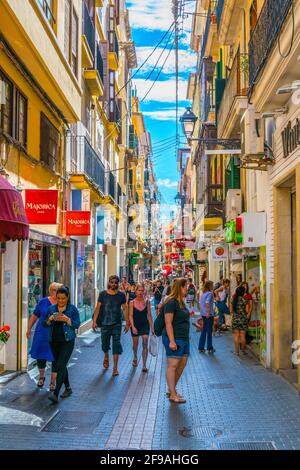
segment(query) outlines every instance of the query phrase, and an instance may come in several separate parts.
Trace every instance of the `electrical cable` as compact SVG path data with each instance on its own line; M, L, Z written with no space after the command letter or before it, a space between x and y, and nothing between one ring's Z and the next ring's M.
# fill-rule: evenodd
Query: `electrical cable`
M150 73L148 75L145 80L148 81L148 80L151 76L156 68L163 54L170 42L172 35L174 31L175 27L173 27L171 31L168 39L166 44L163 49L156 62Z
M167 55L164 62L159 71L153 83L148 91L143 97L140 101L141 104L144 101L151 91L156 83L167 61L173 49L175 42L174 42Z
M292 32L291 43L289 47L288 52L285 54L282 53L281 48L280 37L283 25L282 23L278 36L278 48L280 56L284 59L286 59L290 54L291 53L294 42L295 34L295 17L294 4L294 0L292 0Z

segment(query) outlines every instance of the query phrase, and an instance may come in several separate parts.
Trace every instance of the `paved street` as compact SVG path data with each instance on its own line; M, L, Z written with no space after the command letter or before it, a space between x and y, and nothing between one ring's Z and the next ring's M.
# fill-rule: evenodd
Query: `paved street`
M47 400L47 390L37 390L35 383L34 373L21 375L6 384L0 384L0 449L174 449L192 450L209 449L300 449L300 398L295 390L281 378L264 369L251 356L236 358L232 353L232 339L230 334L215 339L216 356L200 355L197 350L198 333L192 332L191 357L179 390L188 400L185 405L170 404L166 398L165 368L164 350L160 347L158 358L150 358L148 375L142 374L140 363L137 369L131 368L131 336L123 337L124 351L120 361L120 377L112 378L111 371L103 371L99 335L90 331L78 338L70 366L70 375L74 394L70 398L53 405Z

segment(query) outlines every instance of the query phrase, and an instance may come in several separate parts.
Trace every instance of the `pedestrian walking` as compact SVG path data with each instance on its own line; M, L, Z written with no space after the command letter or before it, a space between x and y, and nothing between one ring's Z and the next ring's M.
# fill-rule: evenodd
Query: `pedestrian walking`
M129 317L133 342L133 360L132 364L134 368L138 366L137 354L139 341L139 337L142 336L142 356L143 366L142 371L146 373L148 372L147 366L148 348L149 335L150 331L154 334L153 322L151 312L151 307L150 303L145 296L145 287L139 283L136 288L136 298L129 303Z
M123 276L122 279L122 281L120 285L120 291L124 293L126 295L129 288L129 284L128 284L126 276Z
M52 282L49 287L49 296L41 299L36 306L33 313L29 319L27 331L26 333L27 339L30 339L32 328L35 323L38 322L36 326L29 355L30 354L32 358L37 360L37 366L39 370L39 378L37 383L37 387L42 388L45 382L45 370L47 361L51 363L54 359L49 341L48 328L44 326L43 322L46 320L48 309L51 306L57 304L57 290L63 285L58 283ZM50 382L50 391L54 391L56 375L52 370Z
M205 344L207 340L207 349L208 353L215 353L212 342L212 337L214 322L214 312L213 281L206 281L204 285L203 291L200 300L200 314L203 320L203 327L199 343L199 352L204 353L205 351Z
M244 356L246 353L246 333L248 329L248 326L251 313L250 312L250 306L244 298L245 294L245 289L242 285L236 289L231 305L232 323L232 328L234 337L235 351L235 355L239 355L240 351L240 346Z
M153 289L154 299L154 305L156 313L157 315L158 307L159 303L161 302L162 296L164 290L164 286L162 284L160 280L158 280L154 285Z
M131 286L130 284L129 287L127 291L127 297L126 295L127 304L133 300L135 299L136 295L135 290L136 292L136 285L134 282Z
M55 390L48 398L54 403L58 403L59 392L64 382L65 390L61 396L63 398L67 398L72 394L72 390L69 381L67 366L72 354L74 347L76 335L76 330L80 325L80 318L79 313L76 307L70 303L70 295L68 287L62 287L57 290L57 304L48 308L47 315L44 325L49 328L49 339L54 359L52 366L55 373L57 373Z
M101 328L101 334L102 350L104 353L104 358L103 365L104 369L109 369L109 353L111 340L112 338L113 368L113 376L118 376L118 360L123 351L121 344L122 318L122 310L126 321L125 332L126 334L129 330L130 324L128 316L128 312L126 298L125 294L119 290L119 280L118 276L114 275L109 277L109 280L107 290L101 292L93 314L93 329L95 330L97 326Z
M218 311L218 333L220 336L222 328L225 322L225 315L230 315L230 310L227 304L228 296L229 296L230 280L226 279L223 282L222 286L221 286L215 290L214 289L214 293L216 304Z
M188 279L187 294L186 301L190 311L190 315L192 316L195 314L194 309L195 302L197 291L196 287L194 284L192 279L190 278Z
M189 312L185 304L185 299L187 292L187 280L183 278L174 279L170 295L166 299L162 309L159 315L164 315L165 321L165 327L162 334L163 343L166 351L167 361L167 368L166 377L169 390L167 395L170 401L179 404L187 402L182 396L178 394L176 388L180 378L186 366L190 350L189 336L190 328Z

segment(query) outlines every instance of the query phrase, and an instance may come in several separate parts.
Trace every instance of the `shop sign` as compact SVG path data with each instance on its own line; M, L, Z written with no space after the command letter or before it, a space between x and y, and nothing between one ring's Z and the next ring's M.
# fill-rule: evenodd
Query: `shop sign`
M57 224L58 190L25 190L25 209L28 220L30 224Z
M90 212L84 211L66 211L66 231L67 235L82 236L90 236Z
M257 248L266 245L266 215L265 211L260 213L243 213L241 217L242 217L243 221L243 247L248 248Z
M243 257L242 249L231 245L230 248L230 254L231 260L236 261L240 261L244 258Z
M211 249L212 251L212 259L215 261L223 261L228 259L228 248L226 244L227 243L219 243L217 244L213 244Z
M300 120L298 119L297 118L296 123L293 128L290 120L288 124L281 134L282 136L282 142L283 146L284 158L286 158L297 149L300 145Z

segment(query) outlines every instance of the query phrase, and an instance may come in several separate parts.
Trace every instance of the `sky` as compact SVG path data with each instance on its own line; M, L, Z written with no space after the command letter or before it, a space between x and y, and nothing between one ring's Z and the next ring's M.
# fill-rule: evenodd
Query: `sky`
M156 177L162 197L161 203L174 204L174 198L177 193L178 180L177 161L175 150L176 120L176 89L175 56L174 50L170 51L174 43L174 34L171 29L162 42L133 80L133 84L137 89L137 96L142 100L154 82L163 64L163 69L151 91L141 104L141 110L145 117L146 126L151 135L153 150L153 160ZM174 20L172 12L172 0L127 0L126 5L129 11L129 16L133 39L136 47L138 66L140 66L169 29ZM188 15L184 20L180 21L179 70L179 116L183 114L187 105L191 104L186 99L189 74L195 70L197 55L189 48L192 16ZM186 1L185 12L194 12L195 2L190 0ZM184 138L181 133L181 141L184 147ZM157 62L157 66L150 76L150 73ZM166 45L166 51L162 52Z

